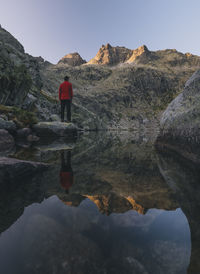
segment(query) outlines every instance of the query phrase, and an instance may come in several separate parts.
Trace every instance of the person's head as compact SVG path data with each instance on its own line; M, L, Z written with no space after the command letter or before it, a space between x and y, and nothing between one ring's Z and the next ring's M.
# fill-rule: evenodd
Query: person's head
M66 75L64 78L64 81L68 81L69 79L68 75L67 77Z

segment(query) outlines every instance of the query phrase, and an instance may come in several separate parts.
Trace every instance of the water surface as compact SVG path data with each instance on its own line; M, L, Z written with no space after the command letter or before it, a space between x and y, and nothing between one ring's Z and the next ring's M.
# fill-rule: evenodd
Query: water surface
M193 188L184 183L184 180L191 181L194 188L199 175L192 170L190 164L183 163L175 157L167 154L162 155L156 152L150 138L128 133L118 134L91 134L80 136L75 144L62 141L47 145L39 145L33 148L18 150L15 157L47 162L52 166L42 174L34 174L22 180L2 183L0 210L1 217L0 226L0 263L1 273L132 273L194 273L198 268L197 257L199 248L198 241L198 223L193 207L197 207L194 196L190 204ZM191 245L194 237L195 244Z

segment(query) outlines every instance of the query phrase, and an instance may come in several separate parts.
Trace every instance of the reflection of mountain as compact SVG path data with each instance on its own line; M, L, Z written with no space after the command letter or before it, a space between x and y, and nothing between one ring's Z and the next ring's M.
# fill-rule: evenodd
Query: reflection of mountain
M76 206L81 202L81 199L88 198L95 203L101 213L108 215L112 213L122 213L133 209L144 215L148 209L153 208L172 210L176 209L178 206L169 187L167 186L158 169L156 155L151 144L142 143L127 141L123 137L122 141L116 134L111 136L103 135L83 137L74 149L72 155L72 163L74 174L75 182L71 188L68 195L64 195L62 191L56 185L52 185L48 191L49 195L55 194L63 201L69 205Z
M114 135L95 135L84 136L78 141L72 152L72 157L71 162L74 174L74 183L69 190L69 195L65 193L60 184L60 154L59 150L54 150L54 144L49 146L44 149L40 147L28 152L28 157L38 161L42 159L50 163L52 160L53 166L42 176L37 176L32 179L13 186L14 192L5 187L0 195L2 201L6 200L10 203L1 203L1 213L4 217L2 221L1 232L8 227L23 213L24 207L35 202L40 202L44 199L53 195L57 195L66 205L77 206L87 197L96 204L101 212L105 214L120 213L133 209L144 214L148 208L154 208L170 210L177 208L177 204L174 199L170 188L166 185L157 168L155 152L152 150L152 146L144 143L138 144L138 140L133 141L134 136L129 138L120 139L120 136ZM18 153L20 158L27 157L27 152L22 154ZM7 221L10 217L12 221Z
M199 166L196 166L192 163L182 158L177 155L165 151L159 154L159 167L162 174L166 181L173 191L178 202L185 215L186 215L189 223L191 232L192 248L191 258L188 273L200 273L200 263L199 259L200 255L200 220L199 216L200 208L200 201L199 197L200 189L200 175Z

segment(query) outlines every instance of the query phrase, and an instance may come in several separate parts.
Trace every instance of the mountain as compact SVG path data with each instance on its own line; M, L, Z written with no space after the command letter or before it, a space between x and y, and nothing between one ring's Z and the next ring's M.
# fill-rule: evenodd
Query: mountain
M107 44L102 46L99 50L96 56L87 63L88 64L98 64L111 65L115 65L119 63L123 63L124 62L130 58L132 54L132 50L128 49L124 47L112 47L109 43Z
M82 57L78 54L80 53L74 52L76 53L71 53L66 55L62 58L59 60L58 64L60 63L67 64L71 66L78 66L83 64L87 62L86 61L82 59Z
M74 91L74 98L72 108L72 121L80 127L91 130L102 129L140 129L158 125L159 117L170 102L180 93L189 77L200 67L200 57L188 53L184 54L173 49L155 51L151 51L144 45L134 50L123 47L113 47L109 44L103 45L99 50L96 56L87 63L82 59L78 53L68 54L61 59L58 64L54 65L46 61L41 57L33 57L24 52L23 46L10 34L1 27L0 32L0 103L4 105L18 106L21 109L25 109L34 113L39 120L45 120L49 121L60 118L60 107L58 99L58 88L65 75L69 75Z

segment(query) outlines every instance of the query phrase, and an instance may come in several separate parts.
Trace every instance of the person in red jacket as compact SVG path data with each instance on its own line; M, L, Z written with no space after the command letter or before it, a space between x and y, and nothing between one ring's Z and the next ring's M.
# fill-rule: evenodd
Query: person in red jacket
M65 106L67 109L67 122L71 122L71 106L73 95L72 85L69 81L69 77L67 76L64 77L64 82L60 84L59 89L59 99L61 103L61 122L64 122L64 116Z
M60 183L63 189L65 189L65 191L68 195L69 192L69 188L73 185L74 178L73 177L73 171L71 165L71 151L67 151L67 161L65 160L65 156L64 151L61 151L61 161L60 178Z

